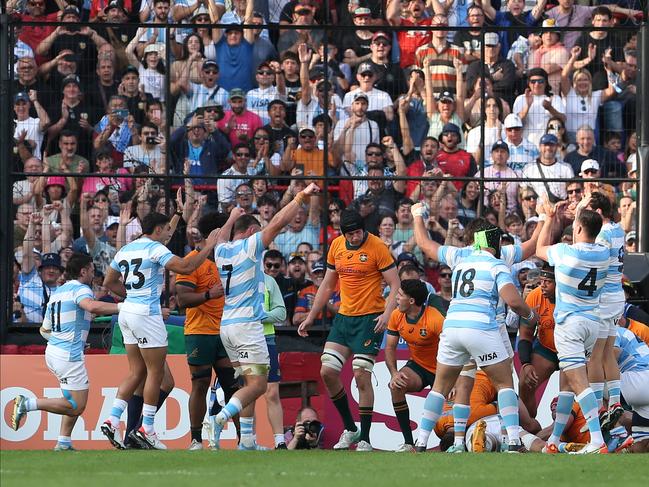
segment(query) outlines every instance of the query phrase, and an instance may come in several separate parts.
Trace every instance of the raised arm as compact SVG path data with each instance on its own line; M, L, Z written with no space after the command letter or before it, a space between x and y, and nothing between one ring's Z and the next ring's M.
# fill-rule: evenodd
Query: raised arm
M297 194L294 199L279 211L262 231L262 238L263 246L267 247L272 243L275 238L294 217L303 203L305 199L319 192L319 188L315 183L311 183L302 191Z
M411 208L411 212L413 216L414 223L414 234L418 246L426 256L438 262L438 252L440 245L436 242L430 239L425 224L426 208L423 203L415 203Z
M386 7L386 18L389 25L398 26L401 24L401 4L400 0L388 0Z
M307 44L303 43L298 45L298 53L300 64L301 101L305 106L310 103L312 95L311 90L311 86L309 78L309 62L311 58L311 52Z
M244 18L244 24L248 25L252 24L254 9L254 4L255 4L254 0L247 0L247 3ZM245 40L252 45L255 41L254 29L244 29L244 36L243 34Z

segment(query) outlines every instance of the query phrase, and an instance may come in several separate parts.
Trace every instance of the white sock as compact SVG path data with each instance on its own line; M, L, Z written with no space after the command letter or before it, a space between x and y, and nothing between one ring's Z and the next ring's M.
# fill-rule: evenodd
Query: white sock
M35 398L27 398L25 404L25 410L28 411L34 411L38 409L37 404L37 399Z
M283 434L274 434L274 439L275 447L279 446L280 444L285 443L285 438Z

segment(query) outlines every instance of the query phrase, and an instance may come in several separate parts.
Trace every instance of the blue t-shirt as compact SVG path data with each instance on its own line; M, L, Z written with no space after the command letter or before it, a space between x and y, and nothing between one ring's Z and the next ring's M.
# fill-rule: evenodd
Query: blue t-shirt
M233 46L228 45L224 35L216 45L217 57L218 63L220 70L219 82L226 90L230 91L235 88L239 88L247 92L254 87L253 78L254 74L253 69L253 45L242 39L240 44Z

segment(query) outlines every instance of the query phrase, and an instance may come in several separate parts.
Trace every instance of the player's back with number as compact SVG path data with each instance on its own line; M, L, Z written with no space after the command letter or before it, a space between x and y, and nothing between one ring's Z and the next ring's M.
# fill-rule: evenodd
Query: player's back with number
M261 257L264 250L261 231L247 238L221 244L215 248L215 261L220 275L225 296L225 301L221 323L221 328L236 324L261 322L266 316L263 306L265 288Z
M128 244L120 249L111 263L111 267L122 275L127 295L123 305L122 310L135 314L148 316L161 314L160 298L164 282L164 267L174 256L162 243L150 239L146 237L142 237Z
M618 361L621 374L630 371L640 371L649 370L649 347L638 337L632 332L625 328L617 327L616 332L615 347L620 349Z
M43 323L43 327L52 331L48 344L48 353L53 355L62 360L73 362L82 360L85 344L90 328L91 313L83 310L78 304L84 299L95 299L89 286L76 280L72 280L67 282L53 293L48 302Z
M470 248L459 248L443 246L438 251L439 261L452 268L452 300L444 323L444 327L472 328L482 330L498 329L496 319L496 308L499 297L499 289L504 285L512 282L510 271L504 263L486 251L477 251Z
M624 301L624 293L622 289L622 280L624 251L625 233L619 224L615 223L607 223L603 225L596 242L609 249L609 264L608 271L604 287L602 291L602 301L604 305L606 301Z
M605 282L610 260L610 253L609 249L600 245L587 243L580 243L569 245L561 243L550 247L547 254L549 264L555 267L556 290L555 323L559 324L564 322L567 317L574 314L595 321L599 321L599 301Z

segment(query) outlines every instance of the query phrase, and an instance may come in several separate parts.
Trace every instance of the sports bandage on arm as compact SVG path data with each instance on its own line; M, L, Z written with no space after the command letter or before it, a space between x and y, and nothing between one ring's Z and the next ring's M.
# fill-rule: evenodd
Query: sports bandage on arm
M412 206L411 207L411 214L415 217L421 217L426 220L427 218L428 220L428 209L426 205L422 203L418 203Z
M518 351L520 360L523 365L531 363L532 343L530 340L520 339L518 345Z
M49 328L44 327L46 326L41 326L39 329L39 331L42 337L47 341L49 341L51 336L51 327Z

